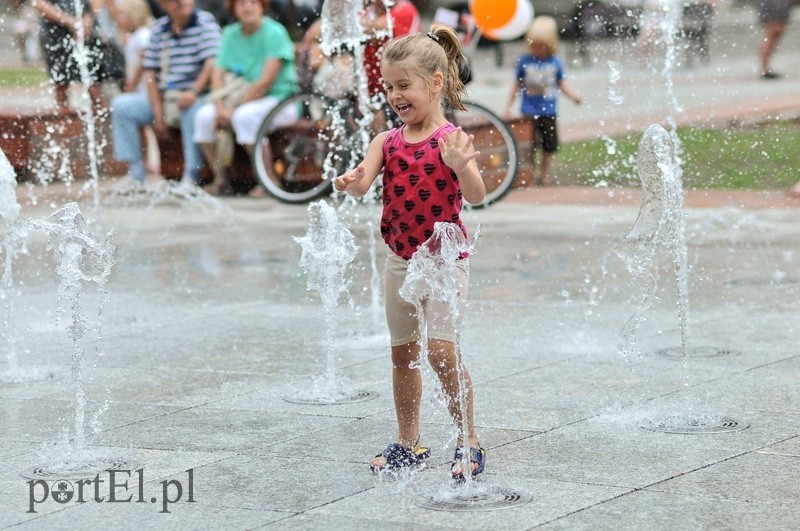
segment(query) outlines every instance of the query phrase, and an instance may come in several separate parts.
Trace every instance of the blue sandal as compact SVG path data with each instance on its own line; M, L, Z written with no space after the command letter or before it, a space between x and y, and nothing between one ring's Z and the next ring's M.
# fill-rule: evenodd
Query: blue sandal
M384 457L386 460L386 465L382 467L377 467L370 464L370 470L374 473L378 473L384 471L395 471L402 468L409 467L417 465L430 456L430 450L425 447L420 447L415 451L402 446L398 443L392 443L381 453L374 457Z
M477 467L473 470L471 474L473 478L484 472L486 459L486 451L482 448L470 447L470 463L476 463ZM457 447L455 451L453 461L451 467L452 478L457 481L464 481L465 479L463 472L454 472L452 469L457 465L461 464L463 460L463 455L461 447Z

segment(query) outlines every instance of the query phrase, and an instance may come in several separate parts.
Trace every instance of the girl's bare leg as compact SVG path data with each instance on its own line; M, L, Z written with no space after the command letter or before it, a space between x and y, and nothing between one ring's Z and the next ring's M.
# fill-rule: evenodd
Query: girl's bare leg
M465 389L464 395L466 402L465 406L469 432L467 437L470 447L479 448L480 444L474 424L474 396L471 378L466 368L462 364L460 372L457 365L458 359L453 342L431 339L429 343L428 360L436 373L448 398L448 409L459 431L463 430L463 417L460 399L461 395L460 391L459 372L463 374ZM458 447L463 445L463 433L459 434ZM473 470L478 464L472 463Z
M422 383L421 372L419 368L410 368L410 365L419 359L420 347L418 343L411 342L405 345L392 347L392 358L393 368L392 372L394 400L399 433L398 440L399 444L412 450L419 449L419 416L422 394ZM372 459L370 465L380 469L386 465L386 459L381 456Z

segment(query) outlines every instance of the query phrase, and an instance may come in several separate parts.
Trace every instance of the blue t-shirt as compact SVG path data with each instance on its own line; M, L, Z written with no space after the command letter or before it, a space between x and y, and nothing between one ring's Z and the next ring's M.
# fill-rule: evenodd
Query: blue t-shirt
M557 97L560 83L564 78L563 64L558 56L552 56L544 59L535 57L531 55L524 55L518 59L515 70L516 79L520 81L522 100L521 112L523 115L557 117Z

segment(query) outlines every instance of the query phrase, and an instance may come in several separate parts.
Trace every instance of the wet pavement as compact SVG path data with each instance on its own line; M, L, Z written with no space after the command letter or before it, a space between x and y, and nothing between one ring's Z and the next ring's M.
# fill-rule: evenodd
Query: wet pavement
M77 186L19 187L22 219L41 218L74 199L97 233L113 232L114 262L103 294L91 282L59 312L59 274L44 232L30 231L27 251L13 261L13 331L22 373L44 367L54 375L45 381L0 384L0 526L37 529L92 527L146 528L405 529L599 529L792 529L799 520L800 431L797 334L800 329L800 210L783 193L689 192L686 197L686 238L688 243L690 340L685 357L681 348L674 270L667 249L659 249L653 272L658 288L639 330L634 354L619 354L620 332L639 306L643 286L633 280L618 252L638 213L638 190L555 188L515 191L491 208L465 212L466 225L484 230L471 264L470 304L462 337L463 355L475 382L476 424L489 459L482 481L470 491L453 489L448 480L453 444L451 426L426 367L421 440L433 451L428 467L397 478L370 476L367 461L395 438L388 347L380 306L373 303L373 262L381 268L386 246L373 240L378 210L365 204L341 213L361 248L348 276L354 281L336 311L337 326L331 339L319 295L308 291L295 237L307 234L307 209L263 200L178 195L119 197L108 192L113 182L104 179L98 205ZM70 373L74 348L69 332L74 307L84 315L86 446L82 461L67 441L75 435L75 390ZM339 377L356 391L352 400L329 406L297 402L322 377L331 352ZM750 74L739 75L769 102L778 96ZM65 471L64 461L92 462L80 477ZM783 84L800 83L796 67ZM797 61L784 53L780 66Z
M635 191L578 204L523 200L524 190L487 209L465 213L469 228L482 224L483 234L472 262L470 304L463 336L463 355L475 381L476 423L489 460L479 490L453 498L447 464L453 452L452 430L428 369L422 408L423 440L434 452L428 467L401 478L373 478L367 460L395 438L388 347L380 310L372 303L370 237L378 211L366 204L343 216L361 248L348 275L354 282L336 310L336 331L330 336L318 293L308 292L295 237L307 234L306 208L253 199L120 198L104 194L96 211L89 196L79 203L96 232L114 231L115 262L106 285L107 297L100 316L98 287L85 281L79 307L89 332L84 338L87 452L104 469L98 503L89 482L85 503L54 501L61 478L77 484L58 459L77 459L65 441L75 435L75 392L71 375L70 310L57 319L59 276L44 233L31 231L27 253L14 261L14 330L20 367L46 368L55 376L44 382L0 385L0 452L5 462L0 481L0 523L40 529L97 526L180 528L383 529L416 527L473 529L576 528L789 528L798 520L796 476L800 468L796 333L799 329L798 210L789 207L745 208L729 205L686 207L691 338L687 357L682 359L673 267L665 249L656 259L657 296L639 330L636 353L623 357L617 348L621 331L638 306L642 291L616 252L639 211ZM333 356L338 378L356 392L345 404L319 405L296 401L325 376L327 356ZM34 207L21 188L22 219L43 218L70 196L54 184ZM641 427L664 422L670 430L701 430L699 434L666 433ZM112 480L118 487L114 504L106 492ZM385 251L379 242L374 260L381 267Z

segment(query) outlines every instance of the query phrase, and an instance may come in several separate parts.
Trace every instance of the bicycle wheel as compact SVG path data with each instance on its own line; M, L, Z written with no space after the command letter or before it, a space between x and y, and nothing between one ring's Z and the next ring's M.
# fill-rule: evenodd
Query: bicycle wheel
M305 203L331 192L332 186L331 180L346 169L350 156L340 147L347 144L337 137L349 134L349 128L347 104L329 99L321 95L312 93L301 93L286 98L268 113L257 132L253 153L253 165L257 177L269 194L286 203Z
M474 135L474 148L481 153L476 160L486 188L486 196L480 204L470 205L474 208L482 208L499 200L511 189L517 174L518 164L518 152L516 143L510 130L503 120L490 110L482 105L472 102L464 102L467 111L453 111L448 118L457 126L461 126L466 133Z

